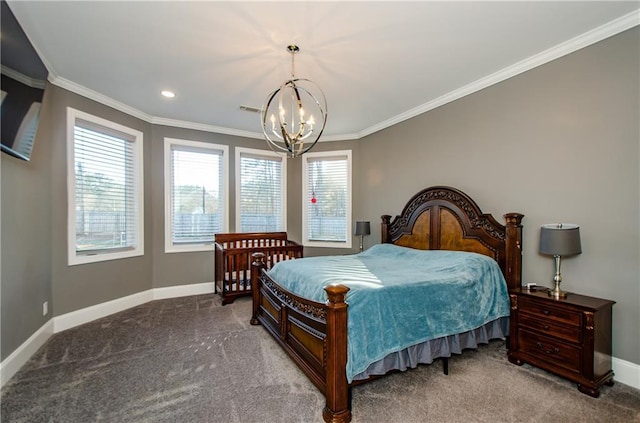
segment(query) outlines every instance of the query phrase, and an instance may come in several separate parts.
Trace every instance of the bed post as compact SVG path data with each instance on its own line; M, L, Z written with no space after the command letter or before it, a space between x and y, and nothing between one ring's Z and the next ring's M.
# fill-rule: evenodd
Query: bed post
M326 404L323 413L323 420L328 423L347 423L351 421L349 390L345 372L347 359L347 305L345 301L346 294L350 289L343 285L331 285L324 288L328 296L326 322L326 364L325 368L326 390L325 394Z
M391 216L389 215L382 215L381 217L382 221L381 226L381 242L384 243L390 243L391 241L389 238L389 228Z
M503 216L506 220L506 239L505 248L506 270L506 277L508 289L513 290L521 287L522 269L522 226L521 222L524 215L519 213L508 213Z
M259 322L257 318L260 304L260 300L259 277L261 274L262 270L266 268L266 265L264 261L265 253L257 252L252 254L253 259L252 264L251 274L252 304L252 316L250 322L251 325L259 325Z

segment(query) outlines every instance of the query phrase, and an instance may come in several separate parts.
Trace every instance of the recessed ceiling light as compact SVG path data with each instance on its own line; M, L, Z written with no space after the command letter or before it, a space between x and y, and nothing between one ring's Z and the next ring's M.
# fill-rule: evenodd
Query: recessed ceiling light
M173 98L175 97L175 93L171 91L167 90L163 90L162 92L161 90L161 95L167 98Z

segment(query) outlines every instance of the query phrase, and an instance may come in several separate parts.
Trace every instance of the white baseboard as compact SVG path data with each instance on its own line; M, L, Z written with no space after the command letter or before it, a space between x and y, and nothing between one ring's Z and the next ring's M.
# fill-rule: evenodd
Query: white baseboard
M0 363L0 388L6 383L53 334L145 303L154 300L180 297L185 296L214 293L214 282L184 285L152 289L96 305L55 317L49 320L7 358ZM615 375L613 380L640 390L640 365L614 357L612 357L612 365Z
M181 285L152 289L82 309L59 316L54 318L54 333L84 324L97 319L140 305L153 300L172 298L185 296L207 294L214 292L214 282L197 284Z
M64 314L53 318L54 326L54 334L89 322L148 302L154 299L152 290L145 291L95 305Z
M633 363L614 357L612 359L612 369L614 373L614 381L619 382L637 389L640 389L640 365Z
M0 388L6 384L13 376L46 341L53 335L54 331L53 319L50 319L11 354L4 360L0 364Z
M153 289L153 298L154 300L179 297L183 296L200 295L214 293L214 282L206 282L208 283L203 283L187 285L181 286L183 285Z
M0 388L6 384L11 378L50 337L54 334L92 321L145 303L153 300L195 295L214 293L214 282L205 283L158 288L145 291L57 316L49 320L7 358L0 363Z

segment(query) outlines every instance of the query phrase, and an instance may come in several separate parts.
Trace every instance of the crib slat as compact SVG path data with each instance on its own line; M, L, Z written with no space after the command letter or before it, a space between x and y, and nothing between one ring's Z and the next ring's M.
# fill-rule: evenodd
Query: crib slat
M251 295L251 261L253 252L261 252L265 254L267 269L281 261L303 257L303 246L294 241L288 240L286 232L266 232L264 233L227 233L215 234L215 291L220 293L223 305L233 302L238 297Z

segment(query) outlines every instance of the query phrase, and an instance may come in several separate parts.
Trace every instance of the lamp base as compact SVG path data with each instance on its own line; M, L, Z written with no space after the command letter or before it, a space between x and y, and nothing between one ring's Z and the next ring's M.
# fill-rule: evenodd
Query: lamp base
M547 291L548 295L548 296L553 297L557 299L562 299L567 298L568 293L560 289L561 276L558 273L554 279L554 288Z
M548 295L557 299L563 299L567 297L567 292L560 290L560 284L562 281L562 277L560 272L561 260L561 255L554 255L555 261L556 272L553 280L554 282L554 288L548 291Z
M552 290L548 290L547 293L549 297L553 297L557 299L566 299L568 295L568 292L560 290L561 289L554 289Z

